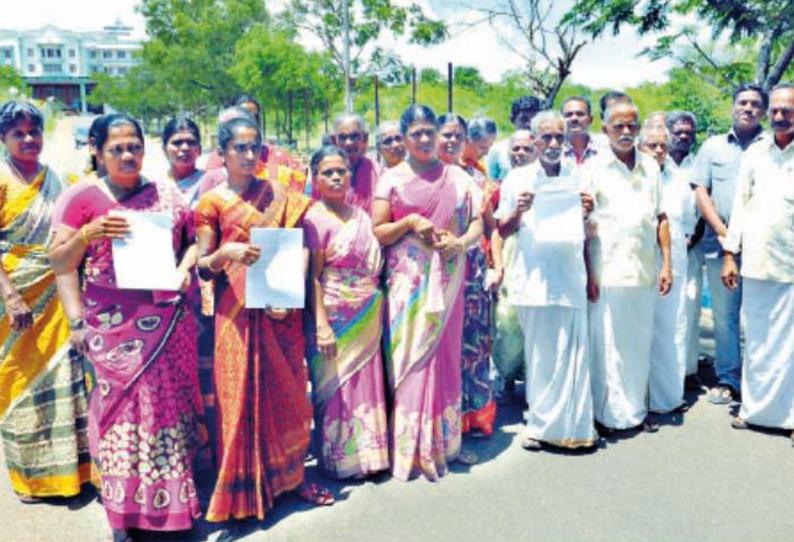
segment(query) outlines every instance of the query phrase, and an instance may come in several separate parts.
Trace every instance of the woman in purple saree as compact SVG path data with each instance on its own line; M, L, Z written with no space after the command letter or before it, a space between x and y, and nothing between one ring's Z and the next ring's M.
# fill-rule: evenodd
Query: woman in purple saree
M131 541L128 529L175 531L189 529L201 512L193 478L193 455L205 437L198 422L201 409L197 377L196 328L179 292L157 292L118 288L111 241L129 235L128 221L112 213L117 210L166 213L172 221L172 241L183 293L190 287L196 252L190 211L174 184L148 181L140 175L143 151L143 136L137 121L124 115L112 115L97 139L98 158L107 166L108 176L93 183L84 183L70 193L64 207L62 223L51 245L50 256L56 274L68 274L81 267L86 282L82 293L75 285L59 292L70 321L74 346L86 353L89 364L89 429L91 454L99 469L103 503L113 532L108 540Z
M433 111L426 106L415 105L408 108L401 117L401 129L409 156L403 163L385 172L378 185L373 208L374 233L386 250L387 320L385 346L388 377L393 399L392 428L392 472L396 478L405 480L421 474L433 481L447 472L447 463L458 458L461 440L461 355L463 312L463 288L467 247L477 242L482 232L482 221L473 209L474 188L470 176L456 166L444 165L436 156L436 120Z

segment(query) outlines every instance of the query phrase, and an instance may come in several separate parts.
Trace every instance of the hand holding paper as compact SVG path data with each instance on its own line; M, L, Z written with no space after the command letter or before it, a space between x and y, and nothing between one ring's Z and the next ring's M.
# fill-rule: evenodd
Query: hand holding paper
M112 216L124 218L129 226L129 234L122 238L113 239L112 246L115 275L118 287L124 289L155 290L177 291L182 281L177 269L173 247L172 234L172 217L169 213L125 211L112 211Z

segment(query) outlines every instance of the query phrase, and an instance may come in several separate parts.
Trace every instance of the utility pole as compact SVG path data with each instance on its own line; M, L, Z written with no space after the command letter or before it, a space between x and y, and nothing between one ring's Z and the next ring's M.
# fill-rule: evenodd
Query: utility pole
M343 6L344 52L343 50L344 57L345 101L347 113L352 113L353 109L353 99L351 85L351 72L350 49L350 18L349 14L350 6L349 7L350 0L343 0Z

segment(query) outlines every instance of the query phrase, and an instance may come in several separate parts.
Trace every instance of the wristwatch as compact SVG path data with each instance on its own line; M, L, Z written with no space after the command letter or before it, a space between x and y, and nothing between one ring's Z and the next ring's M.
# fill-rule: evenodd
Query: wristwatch
M83 317L79 317L77 318L72 318L68 319L68 326L71 331L78 331L86 327L86 323Z

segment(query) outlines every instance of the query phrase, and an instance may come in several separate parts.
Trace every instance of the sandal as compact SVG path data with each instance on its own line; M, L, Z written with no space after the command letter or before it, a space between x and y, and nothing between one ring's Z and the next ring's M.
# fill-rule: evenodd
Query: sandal
M457 461L464 465L471 466L476 464L479 462L479 458L477 454L469 450L461 449L457 458Z
M709 391L708 401L713 404L717 404L722 405L729 404L738 397L738 393L730 386L721 384Z
M20 502L24 504L37 504L43 502L42 498L29 495L19 494L18 492L17 496Z
M731 427L738 430L743 430L748 429L748 426L744 419L738 416L731 421Z
M658 422L654 417L650 415L646 417L641 426L643 431L647 433L653 433L658 432L660 428L660 424Z
M541 442L536 439L529 436L525 436L521 442L521 447L526 450L533 451L539 451L542 447Z
M326 488L315 483L302 483L297 490L297 495L305 501L316 506L329 506L335 503L335 499L331 491Z

